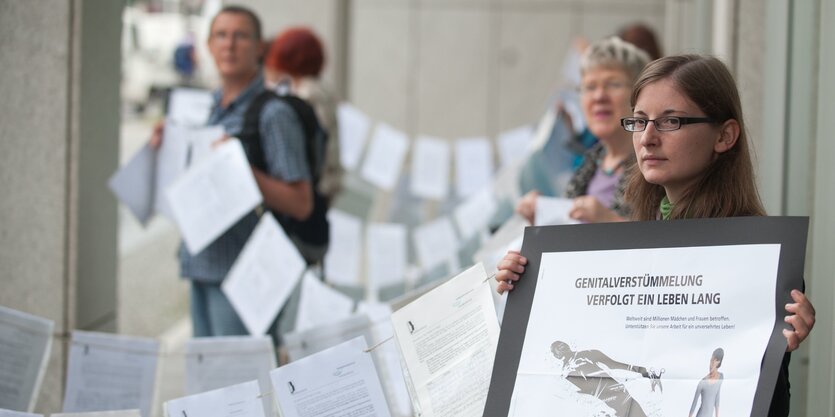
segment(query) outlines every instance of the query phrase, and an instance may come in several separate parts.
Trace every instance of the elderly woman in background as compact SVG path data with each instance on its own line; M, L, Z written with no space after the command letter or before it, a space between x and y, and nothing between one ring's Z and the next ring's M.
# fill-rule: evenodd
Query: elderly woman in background
M624 174L635 159L631 144L631 135L620 127L620 118L632 115L630 101L631 87L649 60L647 53L615 36L590 44L581 57L581 75L580 92L581 108L589 129L600 141L585 153L583 162L571 179L566 190L566 197L575 199L569 214L571 218L589 223L621 221L628 217L629 210L622 200L626 182ZM538 193L532 190L522 198L516 210L533 225Z

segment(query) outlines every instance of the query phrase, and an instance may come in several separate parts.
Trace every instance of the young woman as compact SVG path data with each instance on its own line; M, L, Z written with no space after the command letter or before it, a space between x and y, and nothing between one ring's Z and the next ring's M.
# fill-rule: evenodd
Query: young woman
M632 209L631 219L640 220L757 216L765 214L756 188L738 92L732 75L717 58L695 55L682 55L662 58L651 63L643 70L632 92L633 116L622 118L623 129L631 133L638 168L631 173L625 194L627 203ZM786 321L794 330L783 330L788 343L787 352L795 350L808 335L815 322L814 308L801 291L793 290L791 295L795 303L786 304ZM513 289L513 282L519 279L527 260L517 252L509 252L498 265L499 271L496 276L499 294ZM789 354L784 359L771 405L770 416L787 416L789 404L788 369Z

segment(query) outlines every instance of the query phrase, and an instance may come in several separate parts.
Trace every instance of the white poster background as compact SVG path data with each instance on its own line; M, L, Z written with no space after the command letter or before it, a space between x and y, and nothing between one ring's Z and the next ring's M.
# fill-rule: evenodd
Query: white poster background
M613 411L603 400L582 393L561 374L568 372L550 351L555 340L567 343L573 352L598 350L615 361L664 373L661 377L662 388L653 392L650 380L634 372L620 370L609 372L643 408L646 415L688 415L699 381L708 374L711 356L715 348L724 348L724 359L719 370L724 377L721 387L721 415L742 416L750 414L763 356L773 327L776 277L780 246L772 244L547 253L543 254L509 414L513 416L551 416L554 409L561 409L564 416L590 416ZM652 276L669 276L702 275L702 286L635 287L631 288L577 288L577 278L612 277L644 277L646 273ZM589 305L589 296L635 294L632 305ZM719 304L691 304L690 294L720 294ZM688 304L659 305L662 294L687 294ZM639 294L653 294L654 304L638 305Z

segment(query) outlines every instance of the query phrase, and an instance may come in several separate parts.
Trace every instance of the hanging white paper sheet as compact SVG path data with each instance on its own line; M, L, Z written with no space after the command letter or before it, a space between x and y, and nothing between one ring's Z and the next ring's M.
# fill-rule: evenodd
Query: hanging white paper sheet
M492 178L493 172L493 163L492 148L487 138L470 138L468 139L460 139L455 142L455 161L456 183L456 192L459 197L466 197L478 191L489 184Z
M414 230L413 235L415 247L419 261L424 271L430 270L442 264L446 263L450 264L452 270L457 270L458 266L458 256L459 242L454 230L452 223L448 217L440 217L440 218L420 226Z
M349 170L355 170L357 167L362 154L371 124L369 118L362 111L347 103L340 103L337 110L339 129L340 153L340 160L343 167Z
M265 212L229 272L222 285L222 290L252 335L264 335L294 289L306 268L306 262L270 212Z
M328 250L325 256L324 265L325 276L327 281L333 284L352 286L360 285L359 272L362 250L362 220L337 209L330 209L327 215L329 223L331 236Z
M176 399L164 403L165 412L167 417L266 417L262 401L258 381L250 381L215 390Z
M302 285L297 318L294 331L301 331L337 321L350 316L354 307L354 301L349 297L323 283L311 271L307 271L302 278Z
M462 240L467 240L477 233L486 232L490 221L497 207L497 203L490 187L486 187L477 193L471 196L455 208L454 215Z
M517 160L525 158L530 150L530 146L533 139L534 131L530 126L522 126L500 133L497 140L500 160L503 167L509 165Z
M362 417L386 417L390 415L377 372L370 353L365 352L367 345L363 336L351 340L295 362L283 366L270 372L276 400L283 417L309 417L323 415Z
M139 409L144 417L150 416L153 397L159 351L159 343L151 339L124 336L104 333L73 331L69 350L66 386L64 399L63 412L80 412Z
M415 142L411 166L411 192L416 196L429 199L442 200L449 195L451 152L449 143L442 139L420 135Z
M363 178L372 184L384 190L391 191L397 183L409 145L409 139L405 134L384 123L379 123L376 128L373 135L368 153L365 159L361 174Z
M108 186L117 198L125 205L141 224L145 226L154 214L154 180L156 165L156 151L146 144L123 166L111 176L108 182Z
M262 202L262 197L240 142L236 140L229 140L218 146L209 156L192 167L168 188L166 196L173 212L175 221L179 227L187 249L192 254L198 253L249 212Z
M407 229L405 225L393 223L371 223L367 230L366 261L369 283L374 288L404 283L405 278L408 252L407 243Z
M52 343L54 325L53 321L8 308L0 306L0 363L0 387L7 387L0 390L0 408L12 410L29 411L33 410L45 372Z
M482 415L488 392L499 334L499 328L486 272L481 264L477 264L392 314L392 323L407 375L414 390L413 403L418 414L425 417L476 417Z

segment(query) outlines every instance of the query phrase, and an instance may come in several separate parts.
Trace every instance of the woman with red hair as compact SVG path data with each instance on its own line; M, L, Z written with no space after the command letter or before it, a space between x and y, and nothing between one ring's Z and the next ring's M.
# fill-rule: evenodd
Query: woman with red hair
M313 31L305 27L291 27L280 33L271 44L264 61L265 82L268 88L276 89L279 94L293 94L307 101L314 109L321 125L328 133L328 139L325 151L325 160L319 184L319 192L331 202L341 188L341 180L344 172L339 160L339 143L336 113L337 100L322 84L319 78L326 62L323 44Z

